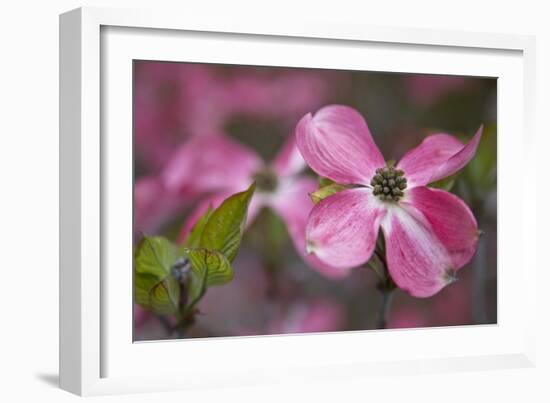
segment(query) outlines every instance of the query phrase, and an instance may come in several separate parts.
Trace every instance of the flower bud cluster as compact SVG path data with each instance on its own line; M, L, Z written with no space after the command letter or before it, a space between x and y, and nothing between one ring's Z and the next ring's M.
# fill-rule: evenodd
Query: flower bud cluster
M399 201L404 194L404 191L407 186L407 180L404 176L404 171L395 168L392 164L388 164L386 167L377 169L375 174L370 183L373 188L373 194L382 200L389 201Z
M273 170L265 168L260 170L253 175L253 178L256 183L257 189L260 191L268 193L274 192L277 188L278 184L278 180L277 176Z

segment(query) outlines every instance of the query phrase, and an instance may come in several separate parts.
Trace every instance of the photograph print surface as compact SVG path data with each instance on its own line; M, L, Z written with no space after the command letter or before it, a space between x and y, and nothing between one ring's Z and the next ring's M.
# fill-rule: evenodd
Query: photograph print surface
M151 340L489 324L496 323L497 170L496 79L457 76L169 62L137 60L133 64L134 252L134 341Z

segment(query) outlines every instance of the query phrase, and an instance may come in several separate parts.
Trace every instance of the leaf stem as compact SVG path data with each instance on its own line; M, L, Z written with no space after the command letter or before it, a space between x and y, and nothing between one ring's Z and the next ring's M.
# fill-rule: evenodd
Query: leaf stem
M396 286L389 273L388 266L385 258L384 247L384 242L378 242L374 252L380 263L382 270L374 270L378 275L380 280L377 287L381 294L381 302L376 321L376 329L385 329L387 326L387 319L393 298L393 291L395 290Z
M388 288L384 287L379 287L382 296L382 300L379 308L378 315L376 323L376 329L386 329L387 325L387 317L390 309L393 296L393 289Z
M156 316L157 318L166 332L169 336L172 334L173 328L172 326L168 320L165 316L157 315Z

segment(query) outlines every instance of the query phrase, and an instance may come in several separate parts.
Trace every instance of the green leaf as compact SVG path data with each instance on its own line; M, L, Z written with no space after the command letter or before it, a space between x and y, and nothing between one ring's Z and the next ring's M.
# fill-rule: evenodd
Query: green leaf
M165 238L161 237L151 237L145 236L139 243L135 252L135 268L137 273L148 274L153 275L161 281L171 270L171 268L177 257L177 249L175 245Z
M200 242L204 229L212 214L213 210L210 205L205 213L204 213L193 227L183 243L183 246L187 248L196 248L200 246Z
M369 260L366 265L366 267L370 269L377 275L380 280L384 280L383 268L380 267L380 263L378 259L374 255Z
M163 280L159 282L152 276L145 274L140 275L136 275L135 282L135 302L145 308L154 311L155 313L164 315L177 313L180 295L180 288L179 284L172 276L168 276Z
M206 270L206 278L205 276L206 287L217 285L222 285L230 282L233 278L234 273L230 263L226 257L222 253L201 248L199 249L193 249L188 251L188 257L191 263L192 269L199 277L203 277L203 274Z
M187 284L188 300L186 308L186 312L190 311L204 295L208 286L221 285L231 281L233 277L233 271L229 262L225 256L219 252L209 250L202 248L186 250L187 255L191 263L191 270L189 280Z
M497 128L495 123L485 125L483 134L475 156L465 168L465 178L469 183L470 186L487 190L496 188L497 140Z
M457 174L451 176L429 184L429 187L441 189L446 191L450 191L453 187L455 183L458 176Z
M190 272L189 279L186 285L187 287L187 306L185 307L185 311L189 311L193 308L206 292L206 278L208 271L204 269L204 265L197 265L197 262L192 263L192 269Z
M335 184L335 182L328 178L324 177L319 177L319 181L318 179L319 184L319 188L320 188L333 184Z
M315 205L325 198L348 188L347 186L335 183L332 183L317 190L317 191L310 193L310 197Z
M233 261L238 251L247 217L248 206L255 190L255 182L247 190L233 195L228 198L211 214L210 218L205 225L201 236L200 247L219 252L226 256L229 262Z
M160 282L155 276L147 274L142 274L138 275L136 272L134 280L134 294L135 302L144 307L151 309L150 292L154 286Z
M180 298L180 287L178 282L171 274L171 268L177 256L177 250L176 246L166 239L161 237L144 237L137 246L135 253L135 273L134 282L135 298L136 302L145 308L153 311L159 314L172 314L177 312Z

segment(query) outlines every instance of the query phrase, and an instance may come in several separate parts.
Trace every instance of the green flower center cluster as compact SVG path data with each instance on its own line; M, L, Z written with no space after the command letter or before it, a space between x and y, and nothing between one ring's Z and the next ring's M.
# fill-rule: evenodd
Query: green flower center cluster
M273 192L277 189L278 183L277 175L271 169L265 168L254 174L253 178L256 183L256 186L259 191L268 193Z
M377 169L375 174L370 183L373 188L373 194L382 200L387 201L399 201L404 195L404 190L407 186L407 180L404 176L404 171L397 169L390 163L385 167Z

